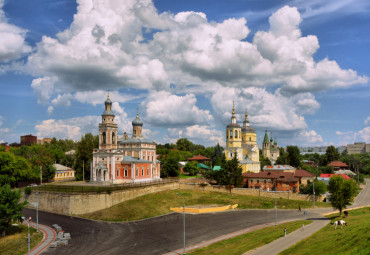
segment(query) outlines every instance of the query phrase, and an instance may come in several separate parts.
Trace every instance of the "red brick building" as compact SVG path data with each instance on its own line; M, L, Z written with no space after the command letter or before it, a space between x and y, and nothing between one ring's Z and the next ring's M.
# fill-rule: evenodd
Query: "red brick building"
M34 136L30 134L29 135L21 136L20 139L20 144L23 145L29 146L33 144L37 144L37 136Z
M258 173L243 173L244 182L244 186L248 188L257 189L262 189L268 191L275 191L275 189L278 191L290 191L295 193L299 192L299 178L294 176L294 173L288 172L276 172L265 171Z

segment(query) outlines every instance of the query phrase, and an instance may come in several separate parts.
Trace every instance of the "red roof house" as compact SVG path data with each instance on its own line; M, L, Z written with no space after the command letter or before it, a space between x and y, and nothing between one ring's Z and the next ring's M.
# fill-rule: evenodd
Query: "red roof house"
M211 161L211 159L201 155L196 155L198 156L195 156L191 158L188 159L188 161L196 161L198 162Z
M333 166L334 170L347 169L348 169L348 165L347 164L340 161L333 161L327 165L329 166Z
M342 176L343 178L349 180L347 179L351 179L348 175L344 174L320 174L320 177L323 178L331 178L333 176Z

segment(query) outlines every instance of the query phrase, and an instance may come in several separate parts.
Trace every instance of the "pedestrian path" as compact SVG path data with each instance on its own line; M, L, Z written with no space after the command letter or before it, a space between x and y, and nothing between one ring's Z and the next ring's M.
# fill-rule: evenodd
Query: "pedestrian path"
M270 243L260 247L254 250L249 251L243 254L254 255L263 255L267 254L272 255L277 254L287 249L298 242L310 236L319 230L324 227L329 223L330 223L330 219L320 219L314 220L314 222L304 227L304 229L301 228L289 234L289 229L287 229L288 234L285 238L283 232L282 237Z
M56 233L52 228L45 225L38 224L39 230L39 231L43 232L43 236L44 234L42 241L35 247L31 250L31 254L33 255L37 255L40 254L46 250L49 246L56 238ZM36 228L36 223L31 223L30 225L35 228Z

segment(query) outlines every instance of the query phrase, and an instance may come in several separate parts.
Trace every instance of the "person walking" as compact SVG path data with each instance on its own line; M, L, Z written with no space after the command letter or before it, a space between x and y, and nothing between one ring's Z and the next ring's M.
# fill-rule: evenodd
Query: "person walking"
M298 211L301 212L301 208L299 204L299 208Z
M287 231L286 227L285 229L284 227L284 237L286 237Z

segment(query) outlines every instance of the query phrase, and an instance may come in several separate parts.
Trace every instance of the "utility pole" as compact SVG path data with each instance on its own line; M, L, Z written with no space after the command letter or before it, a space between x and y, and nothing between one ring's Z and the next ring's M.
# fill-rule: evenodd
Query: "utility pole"
M184 241L186 241L185 237L186 239L185 226L185 199L178 193L175 194L179 196L182 198L183 202L183 240L184 244L183 249L183 254L186 254L186 242Z
M37 205L36 209L37 207L37 234L38 232L38 212L39 202L38 191L36 191Z
M85 178L84 169L84 160L83 162L83 182L85 182Z
M277 224L277 178L275 181L275 227Z
M314 181L315 183L315 179L314 177L313 184L313 207L315 207L315 188Z
M40 185L42 185L42 165L40 165Z

